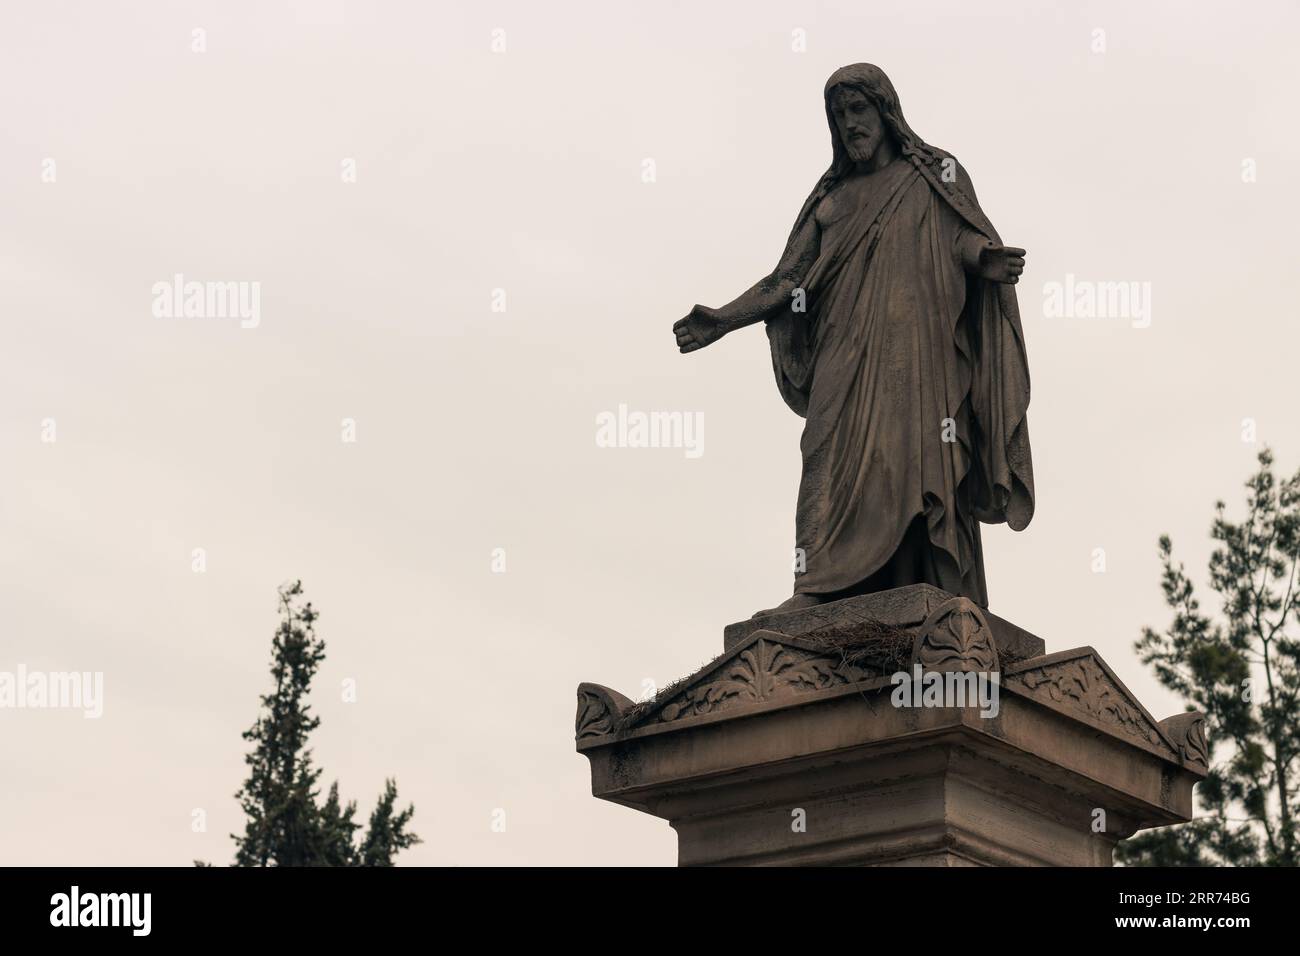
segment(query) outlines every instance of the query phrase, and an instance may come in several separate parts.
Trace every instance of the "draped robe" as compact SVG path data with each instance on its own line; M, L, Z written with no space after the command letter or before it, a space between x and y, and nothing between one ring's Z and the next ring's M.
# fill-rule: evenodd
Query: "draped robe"
M968 176L950 157L919 142L904 142L904 156L873 173L851 178L827 174L804 206L795 233L812 214L821 228L821 250L802 281L807 312L786 311L767 322L778 386L789 405L807 419L801 442L803 465L796 516L796 544L805 554L804 571L796 573L795 593L839 596L914 583L930 583L988 606L978 522L1007 522L1015 531L1027 526L1033 511L1033 484L1026 416L1029 394L1028 368L1013 287L966 274L960 261L963 246L1001 242L975 200ZM948 178L939 168L946 157L957 174Z

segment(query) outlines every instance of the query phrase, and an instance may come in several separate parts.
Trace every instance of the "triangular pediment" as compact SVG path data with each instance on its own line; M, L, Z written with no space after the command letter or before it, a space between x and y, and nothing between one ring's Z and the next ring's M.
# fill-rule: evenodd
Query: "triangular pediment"
M1092 647L1083 647L1036 658L1008 667L1002 677L1004 688L1015 690L1051 708L1086 721L1111 734L1138 741L1163 755L1179 759L1178 753L1164 731Z
M766 630L757 631L694 674L662 690L654 700L637 706L622 725L624 729L656 723L671 723L684 718L702 716L791 698L806 693L860 682L879 676L880 671L846 660L844 655L812 642Z

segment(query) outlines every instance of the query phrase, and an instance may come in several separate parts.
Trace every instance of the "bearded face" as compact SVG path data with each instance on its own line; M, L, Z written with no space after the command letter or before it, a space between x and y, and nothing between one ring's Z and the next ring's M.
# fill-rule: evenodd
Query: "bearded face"
M832 113L842 142L851 160L859 164L868 164L890 133L875 104L863 93L853 88L841 87L832 96Z

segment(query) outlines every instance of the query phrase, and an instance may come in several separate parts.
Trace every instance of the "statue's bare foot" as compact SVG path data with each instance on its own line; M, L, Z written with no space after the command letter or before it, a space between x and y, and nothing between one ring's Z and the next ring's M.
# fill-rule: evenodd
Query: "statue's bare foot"
M804 593L795 593L793 596L776 607L758 611L752 616L755 618L782 612L802 609L818 605L825 602L825 598L819 595Z

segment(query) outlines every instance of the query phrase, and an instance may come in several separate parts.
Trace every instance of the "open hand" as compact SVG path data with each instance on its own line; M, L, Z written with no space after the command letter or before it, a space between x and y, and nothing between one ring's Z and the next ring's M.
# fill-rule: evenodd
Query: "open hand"
M981 250L978 273L981 277L997 282L1011 284L1017 283L1024 269L1026 250L1022 248L994 245L990 245Z
M677 321L673 327L680 352L684 354L704 347L719 339L729 331L725 322L716 310L705 306L696 305L687 316Z

